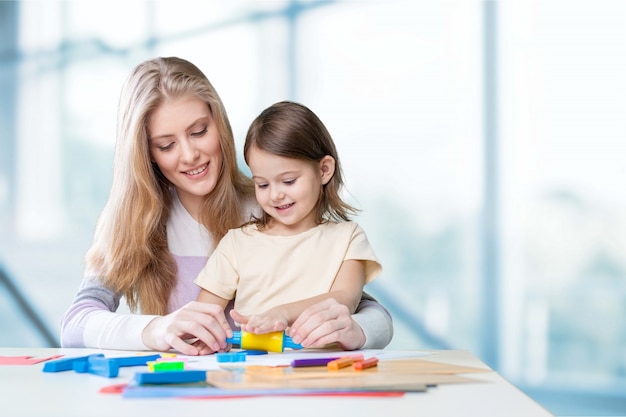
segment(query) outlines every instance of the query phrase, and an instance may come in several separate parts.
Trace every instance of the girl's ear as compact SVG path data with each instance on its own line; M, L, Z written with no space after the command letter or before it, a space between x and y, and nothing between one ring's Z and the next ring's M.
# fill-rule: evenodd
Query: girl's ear
M334 174L335 170L335 160L331 155L326 155L320 160L319 164L321 175L322 184L325 185L331 180Z

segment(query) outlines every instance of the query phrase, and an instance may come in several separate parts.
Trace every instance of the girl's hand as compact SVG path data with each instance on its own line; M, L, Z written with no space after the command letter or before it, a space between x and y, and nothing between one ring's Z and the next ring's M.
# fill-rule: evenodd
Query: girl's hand
M158 317L151 321L144 329L142 335L143 342L147 347L159 351L174 349L185 355L201 355L225 350L227 348L226 337L232 337L232 331L221 307L214 304L192 301L179 309L165 316ZM193 345L188 343L189 339L198 339Z
M280 308L273 308L264 313L255 315L247 316L242 315L235 310L234 309L229 312L235 322L240 324L242 331L258 334L263 334L278 331L282 331L286 329L288 325L288 320L282 313Z
M353 320L347 307L334 299L330 298L315 304L304 310L292 325L288 331L288 335L292 337L293 341L300 344L306 348L320 348L332 343L338 343L343 350L355 350L361 348L365 343L365 335L357 322Z

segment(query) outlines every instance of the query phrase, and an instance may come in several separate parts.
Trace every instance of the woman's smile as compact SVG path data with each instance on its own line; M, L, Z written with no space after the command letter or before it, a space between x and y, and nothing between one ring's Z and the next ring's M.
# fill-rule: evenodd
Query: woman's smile
M197 176L200 174L205 173L207 168L209 164L207 163L206 163L201 166L192 170L182 172L186 175L189 176Z

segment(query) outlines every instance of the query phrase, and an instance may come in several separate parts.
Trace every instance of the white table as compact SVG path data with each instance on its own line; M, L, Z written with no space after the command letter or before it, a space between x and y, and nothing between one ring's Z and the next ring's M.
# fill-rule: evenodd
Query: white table
M31 365L0 365L0 415L8 417L32 416L41 417L97 417L142 417L228 416L273 417L291 415L295 417L346 416L375 416L398 417L402 416L455 417L471 416L488 417L547 417L553 415L495 372L484 372L463 375L482 381L477 383L443 384L429 389L422 393L408 393L401 397L334 397L278 396L226 399L137 399L123 398L118 394L101 394L99 388L113 384L127 382L132 378L138 368L122 367L118 377L111 379L89 374L81 374L71 371L56 373L42 373L43 363ZM79 356L95 353L103 353L107 356L119 356L125 352L88 349L6 348L0 348L0 356L22 356L45 357L63 353L66 357ZM468 351L453 350L449 351L433 351L422 359L458 365L489 369ZM136 352L126 352L133 356Z

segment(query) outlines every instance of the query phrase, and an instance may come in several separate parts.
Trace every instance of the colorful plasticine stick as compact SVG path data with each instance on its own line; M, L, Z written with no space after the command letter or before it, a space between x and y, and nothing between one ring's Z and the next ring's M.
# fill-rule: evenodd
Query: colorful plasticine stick
M350 356L346 356L332 361L327 364L327 367L329 370L336 371L342 368L344 368L350 366L354 363L354 359Z
M285 348L302 349L302 345L294 343L291 337L287 336L284 331L273 332L264 334L256 334L243 331L233 331L233 337L225 339L229 343L239 345L242 349L257 350L262 350L272 352L283 352Z
M247 352L244 351L240 352L230 352L216 353L215 356L217 360L217 362L245 362L246 360L246 353Z
M147 361L155 360L160 357L160 354L150 355L151 356L141 355L126 357L117 357L107 358L102 354L94 354L85 356L61 359L48 362L44 365L43 372L59 372L73 370L78 373L89 373L110 378L118 377L120 367L129 366L136 366L147 365Z
M43 368L43 372L60 372L72 370L78 370L79 372L84 369L86 373L88 359L91 357L104 357L104 354L92 354L94 355L89 355L77 357L72 357L54 360L45 363Z
M206 381L206 377L207 371L203 370L183 370L181 371L157 372L137 372L135 375L135 381L138 385L153 384L178 384L198 382Z
M339 357L326 357L324 358L316 358L296 359L291 362L291 367L307 367L322 366L326 366L330 362L339 359Z
M348 357L352 359L355 363L364 360L364 354L350 354L346 355L332 357L324 357L312 358L296 359L291 362L291 367L303 367L326 366L330 362L344 357Z
M164 361L156 360L158 361L151 361L147 362L148 367L150 371L155 372L178 371L185 370L185 361L181 360L175 361L170 360Z
M356 370L362 370L373 367L377 366L379 360L375 357L372 357L365 360L356 362L354 363L353 368Z
M155 354L153 355L140 355L125 357L113 357L109 358L101 357L90 357L87 362L87 367L86 372L104 377L113 378L118 376L120 367L141 366L145 366L148 362L160 358L160 354Z

